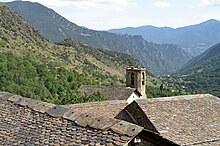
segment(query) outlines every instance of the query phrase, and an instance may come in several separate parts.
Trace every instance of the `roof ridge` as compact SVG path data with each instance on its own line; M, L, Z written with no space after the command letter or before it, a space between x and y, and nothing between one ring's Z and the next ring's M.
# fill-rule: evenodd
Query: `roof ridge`
M97 104L100 104L98 105L103 104L119 104L123 103L121 104L126 103L128 102L124 100L107 100L109 101L95 102L91 102L83 103L71 104L63 105L61 106L67 107L72 106L70 107L74 107L83 106L81 105L86 106L93 106Z
M196 94L194 95L184 95L176 96L166 97L152 98L144 99L140 99L134 100L139 104L150 102L155 102L159 101L157 102L164 101L169 101L174 100L172 101L177 100L188 100L201 98L214 97L216 97L210 94Z
M93 87L105 89L106 88L119 89L130 89L135 90L136 88L127 87L119 86L104 86L90 85L83 85L79 86L82 88L83 87Z
M5 100L13 103L20 106L26 107L34 111L42 113L46 113L52 117L59 118L63 118L67 120L69 120L75 123L81 127L89 127L94 129L101 130L105 131L110 129L119 134L123 134L128 136L131 137L138 135L144 128L135 124L121 120L113 118L107 118L102 116L96 115L93 113L86 112L82 114L76 113L75 113L73 109L66 107L63 105L57 105L40 101L35 100L30 98L24 97L6 92L2 92L1 94L0 92L0 100Z
M200 144L212 142L215 142L220 141L220 138L216 138L218 139L213 139L201 141L199 141L192 143L185 144L184 146L187 146Z

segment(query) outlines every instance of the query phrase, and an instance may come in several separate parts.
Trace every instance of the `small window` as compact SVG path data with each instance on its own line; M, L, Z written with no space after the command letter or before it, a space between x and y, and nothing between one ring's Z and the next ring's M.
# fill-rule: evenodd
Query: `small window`
M131 85L134 85L134 73L132 71L131 76Z

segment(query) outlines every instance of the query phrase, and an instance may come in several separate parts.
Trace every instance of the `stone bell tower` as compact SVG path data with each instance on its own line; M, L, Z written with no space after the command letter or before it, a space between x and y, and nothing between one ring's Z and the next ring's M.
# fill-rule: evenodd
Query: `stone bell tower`
M141 94L142 95L141 98L147 98L145 90L146 86L146 68L138 68L130 67L132 68L127 68L126 71L126 87L136 88Z

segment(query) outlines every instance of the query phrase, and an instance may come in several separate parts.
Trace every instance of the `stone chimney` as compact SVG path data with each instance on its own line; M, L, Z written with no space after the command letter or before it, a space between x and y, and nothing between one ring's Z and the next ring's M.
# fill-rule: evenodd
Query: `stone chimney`
M126 69L126 87L136 88L138 92L142 94L141 98L147 98L146 93L146 68L137 67L139 68L137 68L131 67Z

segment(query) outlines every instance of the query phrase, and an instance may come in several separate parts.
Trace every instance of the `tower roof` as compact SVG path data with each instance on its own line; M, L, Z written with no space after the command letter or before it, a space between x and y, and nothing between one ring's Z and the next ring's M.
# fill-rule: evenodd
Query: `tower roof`
M136 71L146 71L146 68L140 67L130 67L126 69L127 71L131 70Z

